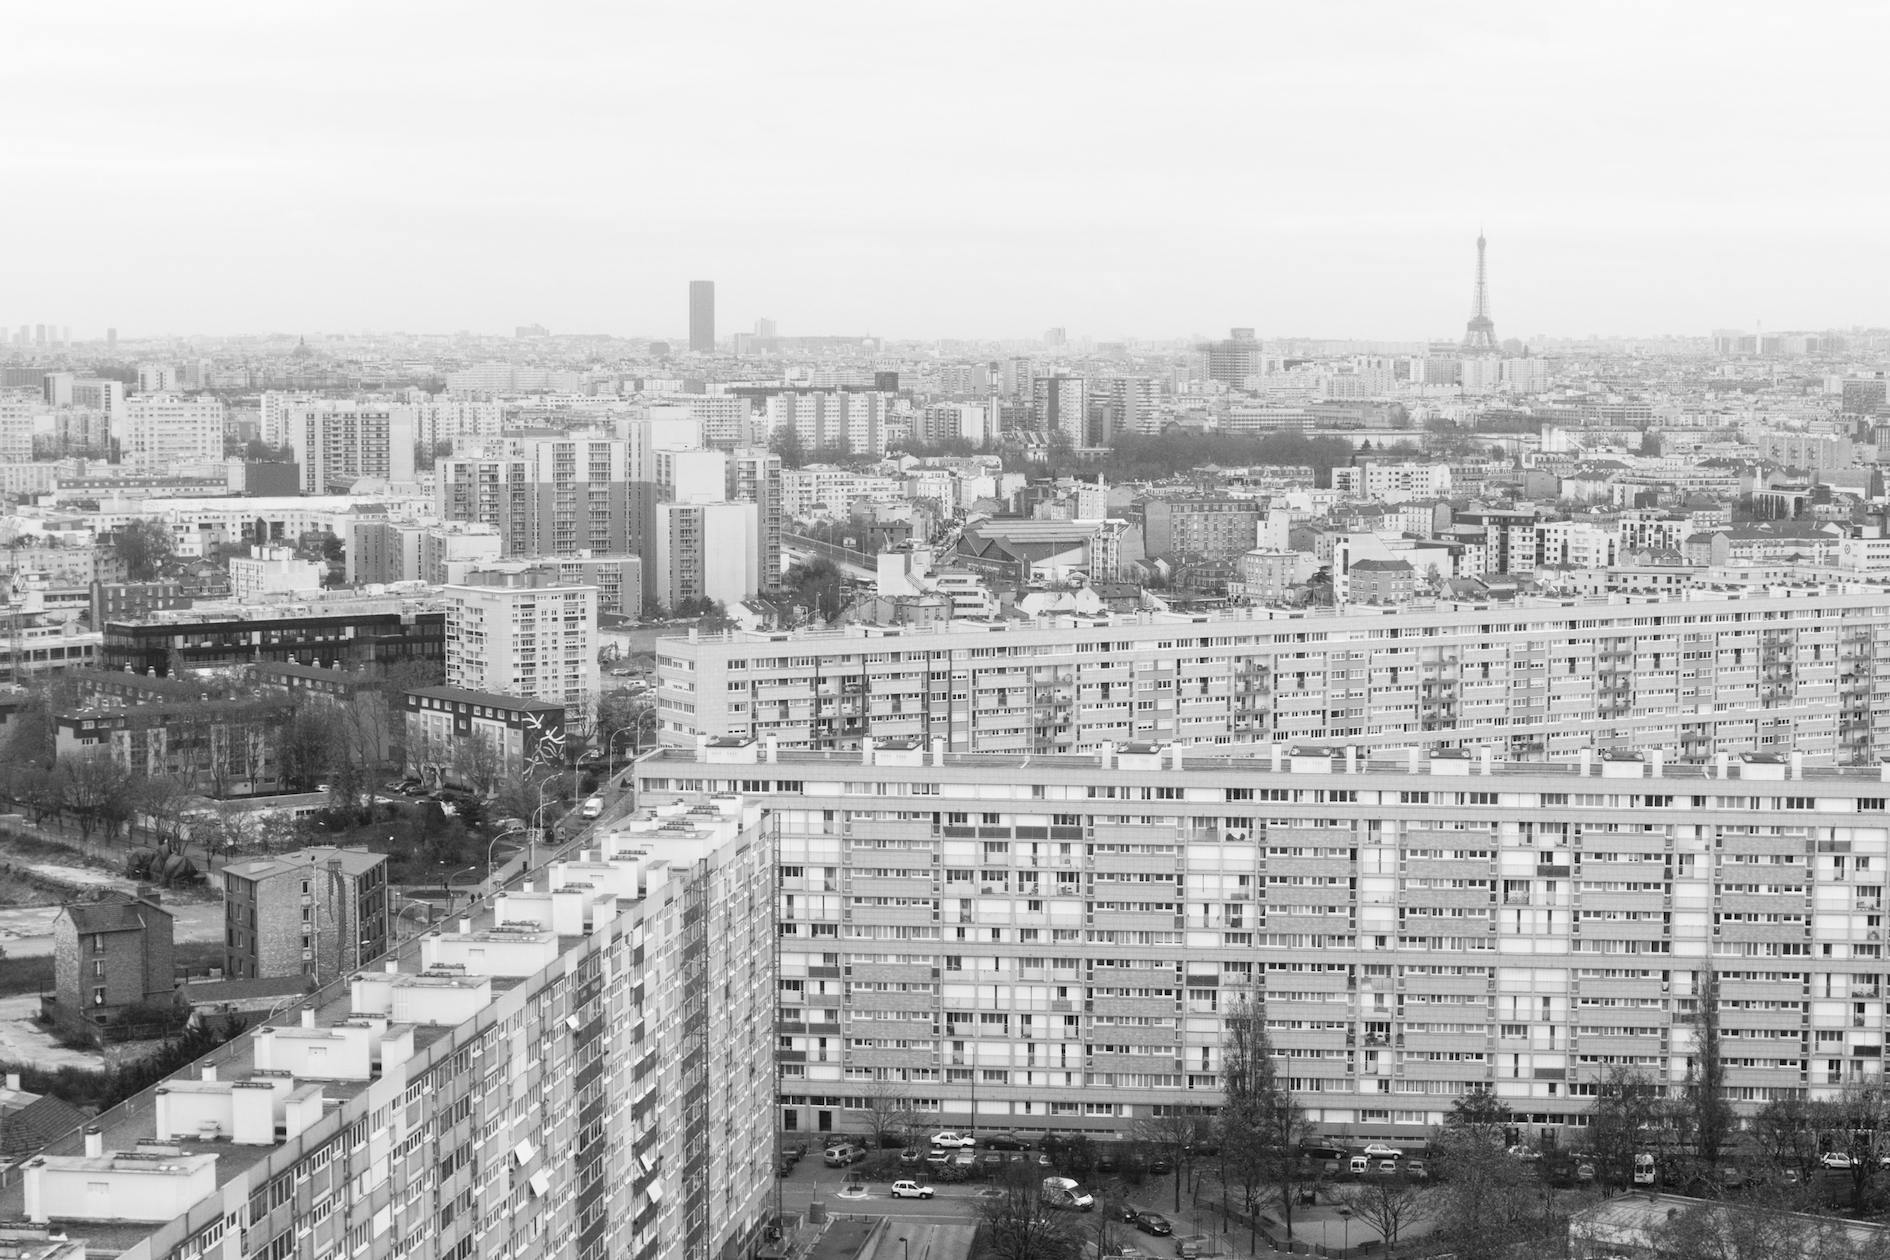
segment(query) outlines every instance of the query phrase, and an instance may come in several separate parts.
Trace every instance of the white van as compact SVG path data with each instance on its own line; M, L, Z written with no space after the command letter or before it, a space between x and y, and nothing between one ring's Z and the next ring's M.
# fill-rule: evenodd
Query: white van
M1094 1208L1094 1197L1084 1190L1077 1181L1065 1177L1054 1176L1043 1179L1040 1190L1044 1201L1051 1206L1076 1211L1088 1211Z
M581 818L585 820L593 820L600 817L605 805L604 798L599 795L588 798L584 803L581 810Z
M1634 1156L1632 1183L1637 1186L1653 1186L1656 1180L1656 1168L1653 1156L1647 1153L1639 1153Z

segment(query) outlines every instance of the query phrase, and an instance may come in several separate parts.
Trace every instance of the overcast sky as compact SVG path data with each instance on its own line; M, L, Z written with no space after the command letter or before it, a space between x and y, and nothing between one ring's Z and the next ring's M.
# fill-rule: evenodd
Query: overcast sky
M722 334L774 317L783 334L868 333L897 337L1031 337L1054 325L1101 338L1180 336L1251 324L1263 334L1404 339L1460 335L1469 308L1477 229L1488 231L1494 319L1500 336L1702 333L1720 325L1782 329L1890 323L1889 184L1881 69L1890 5L1526 4L817 4L718 0L713 4L12 5L7 12L0 321L72 324L76 335L264 331L503 331L534 320L559 331L681 335L690 278L715 279Z

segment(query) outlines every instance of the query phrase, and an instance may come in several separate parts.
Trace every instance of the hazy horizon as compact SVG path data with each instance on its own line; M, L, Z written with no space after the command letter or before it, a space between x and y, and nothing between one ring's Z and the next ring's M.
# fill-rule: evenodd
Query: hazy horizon
M78 339L302 330L577 331L681 338L690 279L715 279L721 336L772 317L783 334L871 334L898 340L1033 338L1052 325L1101 339L1162 340L1250 325L1261 335L1409 342L1460 335L1470 306L1477 231L1488 234L1493 316L1499 337L1702 336L1715 327L1811 329L1890 325L1890 265L1881 239L1890 175L1877 160L1874 47L1890 21L1877 5L1798 9L1692 3L1663 6L1588 5L1553 14L1491 5L953 7L948 14L852 6L554 10L528 23L496 5L21 9L10 15L9 271L0 321L70 325Z

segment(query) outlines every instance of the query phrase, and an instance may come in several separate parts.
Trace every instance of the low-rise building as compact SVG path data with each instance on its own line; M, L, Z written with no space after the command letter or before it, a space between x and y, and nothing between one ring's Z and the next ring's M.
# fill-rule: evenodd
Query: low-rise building
M390 933L386 856L360 849L315 848L224 867L226 931L225 975L234 980L308 976L312 986L326 984L343 974L367 965L389 947Z
M128 1010L152 1002L170 1002L174 987L174 937L172 915L157 903L120 893L96 901L69 903L54 918L53 939L55 990L50 1003L42 999L42 1012L60 1027L79 1028L111 1021Z
M452 783L470 787L469 778L514 775L531 765L562 765L565 761L565 707L559 703L452 687L427 687L404 693L406 771L431 784ZM469 745L476 743L482 751L474 753Z

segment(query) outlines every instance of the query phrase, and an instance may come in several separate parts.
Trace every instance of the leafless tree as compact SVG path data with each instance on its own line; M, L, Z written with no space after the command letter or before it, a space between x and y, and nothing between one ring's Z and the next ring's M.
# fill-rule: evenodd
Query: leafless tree
M106 748L95 748L62 759L59 774L68 803L78 823L82 838L89 839L95 829L105 825L120 812L116 808L133 789L133 778Z
M903 1139L908 1135L914 1119L909 1092L903 1083L891 1080L875 1079L854 1084L865 1122L871 1135L875 1154L885 1148L885 1136L898 1135Z
M1067 1216L1055 1210L1043 1199L1039 1179L1034 1176L1034 1169L1026 1164L1009 1164L997 1182L998 1194L980 1201L980 1228L988 1253L998 1260L1074 1260L1080 1250L1076 1233Z
M475 731L470 737L457 740L452 752L451 766L454 776L481 796L493 795L509 777L503 750L492 740Z
M1196 1149L1208 1135L1210 1128L1206 1118L1185 1112L1178 1104L1169 1104L1160 1108L1163 1114L1140 1119L1135 1122L1132 1133L1136 1140L1163 1154L1174 1167L1174 1210L1180 1212L1182 1185L1193 1162Z
M1852 1187L1852 1212L1860 1216L1865 1212L1873 1182L1880 1169L1880 1162L1890 1151L1890 1094L1880 1078L1845 1082L1836 1098L1811 1104L1810 1113L1822 1150L1847 1155L1851 1161L1848 1172Z
M1379 1176L1355 1185L1346 1187L1339 1192L1340 1201L1350 1207L1356 1215L1377 1230L1384 1241L1387 1255L1394 1255L1401 1232L1427 1218L1431 1207L1428 1187L1403 1176Z
M1274 1189L1289 1244L1293 1236L1293 1216L1300 1186L1318 1175L1300 1159L1300 1148L1315 1132L1275 1069L1274 1053L1266 1027L1264 999L1257 985L1235 998L1226 1014L1223 1041L1223 1103L1220 1115L1220 1162L1224 1181L1239 1187L1248 1218L1255 1221L1262 1189ZM1249 1243L1257 1250L1257 1223Z

